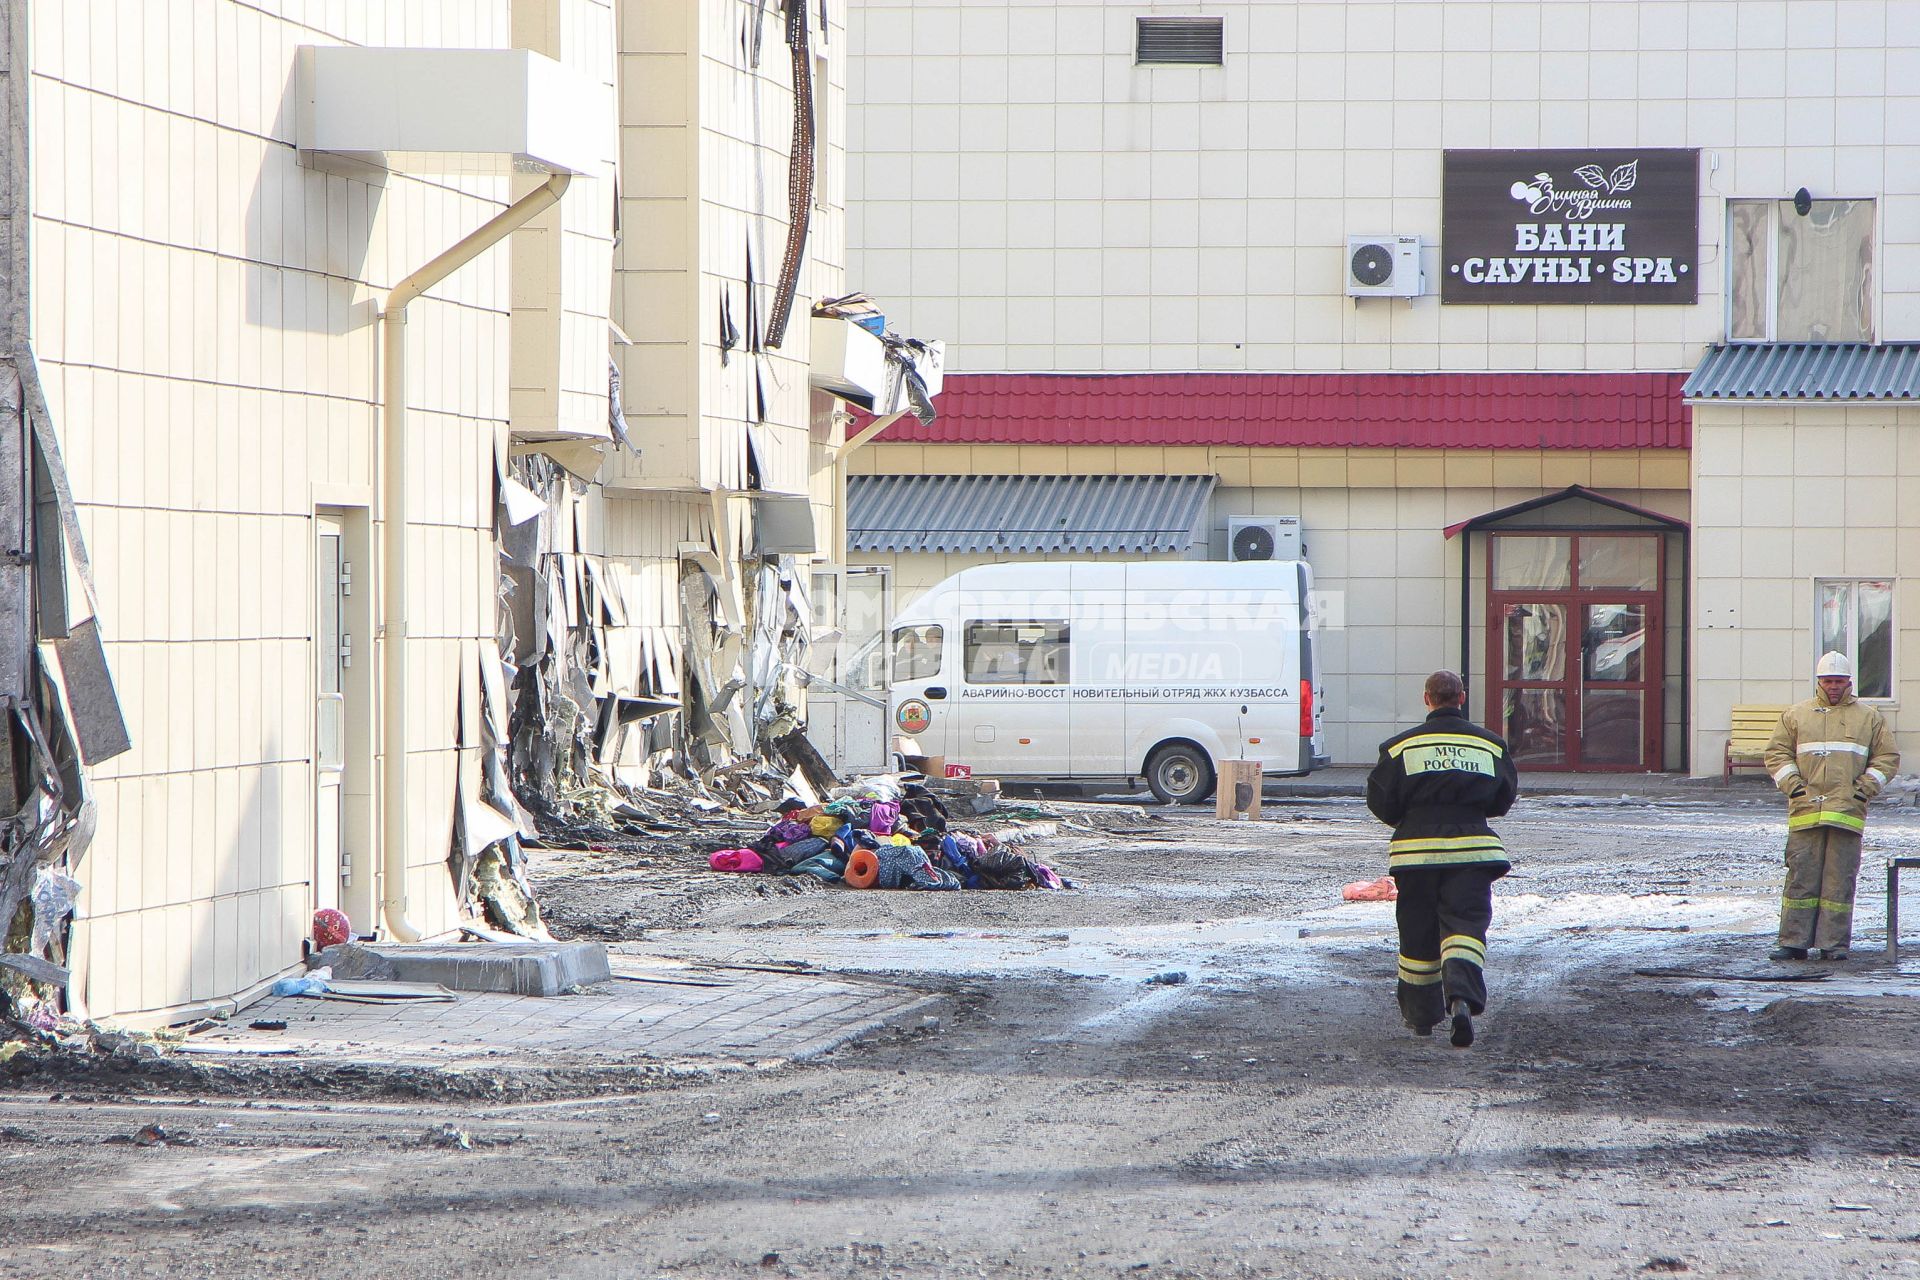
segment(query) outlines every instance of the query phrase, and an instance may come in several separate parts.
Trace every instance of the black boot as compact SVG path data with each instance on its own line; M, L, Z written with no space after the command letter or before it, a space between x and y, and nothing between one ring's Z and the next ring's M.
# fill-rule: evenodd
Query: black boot
M1776 961L1799 961L1806 960L1809 955L1808 949L1799 947L1780 945L1768 953L1768 959Z
M1466 1048L1474 1043L1474 1030L1467 1004L1464 1000L1454 1000L1450 1006L1451 1022L1450 1044L1457 1048Z
M1834 962L1842 962L1848 960L1849 956L1848 948L1842 947L1836 948L1831 947L1823 949L1822 960Z

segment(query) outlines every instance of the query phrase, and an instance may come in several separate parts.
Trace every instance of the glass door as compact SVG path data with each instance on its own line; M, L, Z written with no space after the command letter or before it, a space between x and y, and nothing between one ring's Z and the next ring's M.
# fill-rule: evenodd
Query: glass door
M1657 770L1662 760L1662 548L1657 533L1539 533L1495 533L1489 538L1488 619L1489 687L1516 765L1522 768L1597 771Z
M1576 696L1570 687L1567 642L1568 602L1518 601L1501 605L1504 653L1501 708L1504 731L1517 766L1564 769L1571 766L1570 710Z

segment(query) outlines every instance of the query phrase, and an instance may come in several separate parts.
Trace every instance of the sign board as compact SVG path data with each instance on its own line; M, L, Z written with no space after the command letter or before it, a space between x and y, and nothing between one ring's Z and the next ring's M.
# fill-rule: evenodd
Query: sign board
M1697 149L1573 149L1569 150L1447 150L1444 154L1441 289L1442 304L1690 304L1696 301L1699 262Z

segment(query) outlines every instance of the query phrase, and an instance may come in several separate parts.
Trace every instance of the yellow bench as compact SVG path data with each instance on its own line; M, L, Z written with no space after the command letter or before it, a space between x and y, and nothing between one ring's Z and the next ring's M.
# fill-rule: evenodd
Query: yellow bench
M1747 763L1763 766L1763 758L1766 746L1787 707L1783 705L1748 704L1734 706L1731 711L1731 729L1726 747L1723 780L1729 782L1736 764Z

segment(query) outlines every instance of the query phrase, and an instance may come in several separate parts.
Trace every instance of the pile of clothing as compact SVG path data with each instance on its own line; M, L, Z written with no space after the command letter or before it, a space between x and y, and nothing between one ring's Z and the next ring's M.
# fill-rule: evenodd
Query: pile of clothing
M856 888L911 888L927 890L1061 888L1071 887L1053 870L990 833L971 833L950 828L948 811L937 796L919 782L889 775L862 780L854 786L836 789L826 804L811 806L791 797L779 805L779 820L748 846L712 851L708 861L713 870L807 875Z

